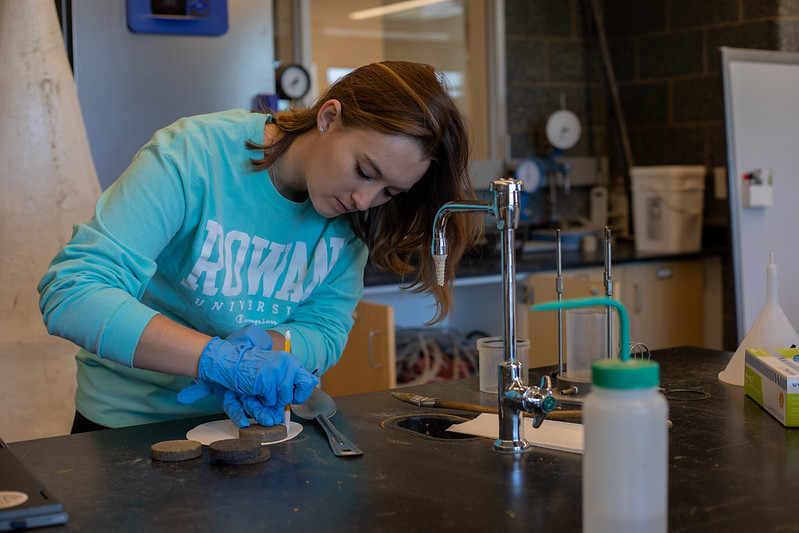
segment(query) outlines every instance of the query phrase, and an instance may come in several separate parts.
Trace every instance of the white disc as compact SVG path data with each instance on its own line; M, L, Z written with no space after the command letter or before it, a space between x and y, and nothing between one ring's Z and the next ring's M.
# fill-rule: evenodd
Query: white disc
M581 133L581 127L579 119L573 112L566 110L559 110L551 115L547 121L546 128L546 132L547 138L553 147L563 150L571 148L576 145L579 140Z

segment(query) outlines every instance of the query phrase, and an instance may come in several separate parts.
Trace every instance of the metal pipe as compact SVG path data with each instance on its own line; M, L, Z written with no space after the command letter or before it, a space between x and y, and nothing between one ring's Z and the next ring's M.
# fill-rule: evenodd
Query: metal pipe
M516 358L515 273L515 230L518 225L520 214L520 193L522 186L521 181L508 179L494 180L489 187L494 194L493 208L497 226L501 233L501 269L503 281L503 319L504 361L509 362L516 362Z
M562 258L562 246L561 229L556 229L556 260L557 266L556 287L557 299L560 303L563 298ZM563 376L563 310L558 308L558 376Z
M613 285L611 269L612 262L611 259L611 230L606 225L605 230L605 273L604 277L605 285L605 294L608 298L612 298L613 294ZM614 352L612 348L612 334L613 330L612 325L612 308L607 305L607 358L612 358Z

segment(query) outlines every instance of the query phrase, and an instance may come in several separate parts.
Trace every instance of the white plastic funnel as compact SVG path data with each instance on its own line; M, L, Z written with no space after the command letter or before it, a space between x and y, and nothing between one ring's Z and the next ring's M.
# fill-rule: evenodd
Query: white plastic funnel
M799 336L778 303L777 298L777 268L773 261L774 255L772 250L767 267L767 300L766 305L743 340L725 369L718 375L720 380L733 385L744 386L745 350L748 348L759 348L769 350L777 348L786 348L795 345L799 346Z

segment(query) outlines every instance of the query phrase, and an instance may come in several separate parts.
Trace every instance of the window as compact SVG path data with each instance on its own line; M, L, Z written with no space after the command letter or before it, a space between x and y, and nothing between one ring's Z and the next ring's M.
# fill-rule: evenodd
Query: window
M504 17L504 2L488 0L410 0L383 2L379 0L276 0L276 57L281 60L298 62L310 69L313 80L313 89L309 101L346 72L361 65L380 60L406 60L431 64L443 71L451 87L451 93L470 119L476 168L473 164L473 173L489 172L488 180L497 178L506 160L505 127ZM480 185L478 176L475 185Z

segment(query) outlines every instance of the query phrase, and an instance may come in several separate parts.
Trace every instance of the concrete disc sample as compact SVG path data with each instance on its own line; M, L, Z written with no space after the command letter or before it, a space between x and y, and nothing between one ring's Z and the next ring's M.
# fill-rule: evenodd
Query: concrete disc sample
M288 432L287 428L284 424L280 424L272 426L264 426L257 424L253 424L253 425L239 429L239 438L245 438L252 439L262 443L268 443L280 441L286 439L288 436Z
M258 458L262 451L260 442L249 439L225 439L213 442L209 446L209 454L211 458L220 461L231 464L246 464Z
M202 455L202 446L200 442L189 440L170 440L156 443L151 446L151 455L152 459L162 461L182 461L197 458Z
M271 457L271 451L265 447L261 447L260 451L258 455L250 459L232 460L220 461L225 464L232 465L238 465L253 464L268 461Z

